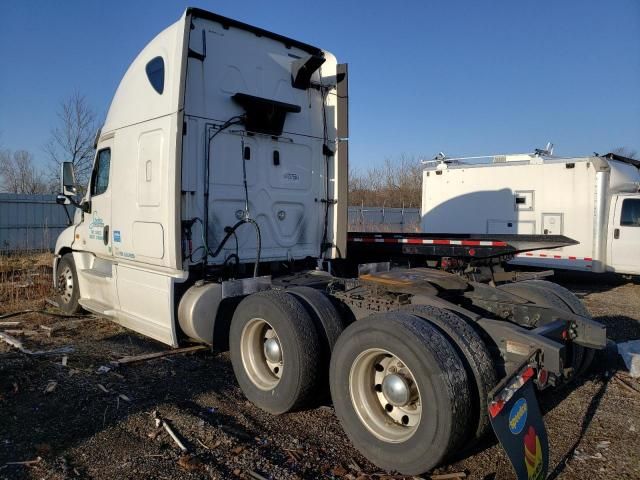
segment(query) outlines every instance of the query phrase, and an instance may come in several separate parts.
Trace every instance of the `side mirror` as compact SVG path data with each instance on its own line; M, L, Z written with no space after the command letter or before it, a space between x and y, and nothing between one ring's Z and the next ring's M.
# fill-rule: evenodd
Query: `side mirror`
M72 162L62 162L61 183L61 189L62 193L66 196L71 195L75 195L77 191L74 170Z
M60 205L67 205L71 204L71 201L69 199L69 198L62 194L58 194L56 198L56 203Z

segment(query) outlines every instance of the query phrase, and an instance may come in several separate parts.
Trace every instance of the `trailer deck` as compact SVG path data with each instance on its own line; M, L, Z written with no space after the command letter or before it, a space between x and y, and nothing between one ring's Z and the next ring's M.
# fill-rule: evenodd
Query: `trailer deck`
M389 233L367 232L348 232L347 247L350 256L354 254L359 257L368 256L383 256L420 255L428 257L445 257L475 259L483 259L507 257L533 250L559 248L574 245L579 242L562 235L524 235L502 234L472 234L432 233Z

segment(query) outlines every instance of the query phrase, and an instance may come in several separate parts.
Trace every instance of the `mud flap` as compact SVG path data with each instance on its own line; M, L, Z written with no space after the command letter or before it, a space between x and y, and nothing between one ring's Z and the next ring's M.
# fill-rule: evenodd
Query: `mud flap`
M549 456L548 439L540 409L536 398L533 377L533 369L529 368L491 399L489 403L490 420L494 431L500 443L506 452L514 468L517 480L544 480L547 476Z

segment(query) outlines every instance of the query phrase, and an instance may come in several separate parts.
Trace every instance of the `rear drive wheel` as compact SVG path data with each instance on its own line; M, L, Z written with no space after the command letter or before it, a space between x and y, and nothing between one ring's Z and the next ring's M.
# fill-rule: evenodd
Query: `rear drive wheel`
M82 308L78 302L80 293L75 263L71 253L66 253L58 262L55 273L57 282L56 294L56 298L59 308L67 314L75 314L81 312Z
M465 320L452 312L429 305L413 305L402 309L419 317L432 324L444 335L454 347L465 366L470 385L475 386L471 390L471 409L469 435L472 440L476 440L483 436L489 429L488 405L487 401L489 393L497 383L497 377L492 358L486 345L474 328Z
M335 346L331 361L330 376L331 391L336 413L345 431L356 448L373 463L386 470L397 471L407 475L421 474L442 462L447 455L462 445L468 423L471 403L467 375L463 363L450 343L434 326L420 318L403 312L372 315L349 326L343 333Z
M318 333L311 317L301 302L292 296L280 291L269 291L250 295L240 302L233 315L230 331L230 350L232 366L240 387L247 398L259 407L271 413L280 414L300 408L309 401L318 378L318 357L320 346Z
M317 361L319 368L319 376L316 389L317 395L314 403L320 404L326 402L330 399L329 385L329 365L332 351L337 341L345 326L336 308L329 298L322 292L314 288L303 286L289 288L285 291L293 296L303 304L314 321L320 340L320 349Z

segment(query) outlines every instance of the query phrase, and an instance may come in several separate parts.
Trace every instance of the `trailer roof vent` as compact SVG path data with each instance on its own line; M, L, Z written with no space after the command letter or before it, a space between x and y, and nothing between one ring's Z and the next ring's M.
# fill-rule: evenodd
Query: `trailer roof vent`
M248 131L276 136L280 136L282 134L284 123L287 113L300 113L301 107L297 105L287 103L241 93L236 93L231 97L234 101L244 108L246 113L245 126Z

